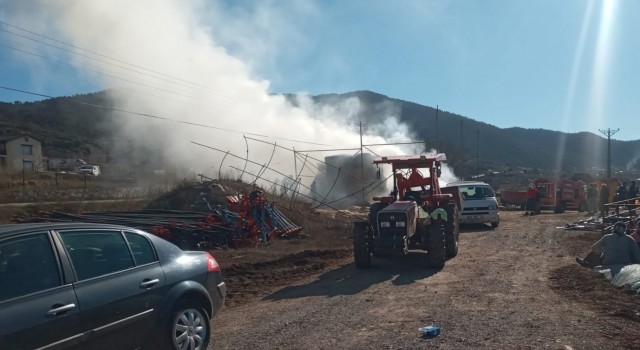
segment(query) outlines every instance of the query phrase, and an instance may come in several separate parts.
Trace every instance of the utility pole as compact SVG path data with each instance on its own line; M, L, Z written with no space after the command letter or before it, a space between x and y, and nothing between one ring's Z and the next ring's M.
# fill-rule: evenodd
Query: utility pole
M462 152L463 146L463 120L461 120L460 123L460 148Z
M620 130L618 129L612 130L609 128L606 130L599 130L603 135L607 136L608 143L607 144L607 178L611 178L611 136L618 132Z
M479 168L479 129L477 129L476 136L476 172Z
M436 154L438 154L439 150L439 146L438 127L438 116L439 106L437 105L436 111L435 120L436 142Z
M362 192L363 204L366 203L365 192L364 162L363 147L362 125L362 121L359 122L360 136L360 147L361 167L361 172L362 188Z

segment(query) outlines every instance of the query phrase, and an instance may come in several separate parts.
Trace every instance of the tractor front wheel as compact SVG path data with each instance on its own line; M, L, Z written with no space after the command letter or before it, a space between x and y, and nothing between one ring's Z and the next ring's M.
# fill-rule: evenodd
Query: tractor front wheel
M448 259L456 256L458 252L459 224L459 214L457 206L455 203L449 203L446 208L447 216L447 221L445 224L445 248L446 256Z
M437 222L435 222L427 228L428 250L428 262L430 267L436 268L440 268L444 267L446 259L445 238L445 231L443 225Z
M356 268L361 269L371 267L370 239L368 234L369 230L367 226L363 225L355 225L353 229L353 243L354 261Z

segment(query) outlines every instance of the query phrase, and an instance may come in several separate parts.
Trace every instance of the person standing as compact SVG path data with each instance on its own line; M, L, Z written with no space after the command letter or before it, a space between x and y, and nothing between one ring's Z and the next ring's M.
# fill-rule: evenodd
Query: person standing
M591 215L597 213L596 203L597 191L595 184L590 184L587 190L587 200L588 214Z
M631 215L635 215L636 213L635 207L633 199L634 199L639 196L638 195L638 189L636 186L636 181L632 180L627 191L626 195L627 203L630 204L626 206L627 209L630 213Z
M627 184L626 181L623 181L618 188L616 192L616 196L615 201L621 201L627 199L627 187L626 189Z
M617 189L614 201L616 202L623 201L627 199L627 185L626 181L623 181ZM620 206L616 204L615 209L616 215L620 215Z
M630 185L627 191L627 199L632 199L638 197L638 189L636 186L636 181L634 180L632 181L631 181Z
M635 228L633 231L630 235L630 237L634 239L634 240L640 248L640 218L637 218L634 223Z
M602 216L606 216L607 211L607 207L604 205L608 203L609 199L609 190L607 184L603 182L601 186L599 195L600 201L600 210L602 214Z
M530 186L527 191L526 194L526 212L525 214L529 213L531 215L538 214L540 210L539 209L539 193L538 189L533 186Z

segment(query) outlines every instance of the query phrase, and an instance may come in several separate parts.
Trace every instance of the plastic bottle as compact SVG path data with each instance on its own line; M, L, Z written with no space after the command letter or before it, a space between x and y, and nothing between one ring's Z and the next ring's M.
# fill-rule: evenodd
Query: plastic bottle
M422 327L418 329L421 333L422 332L423 337L435 337L439 335L440 333L440 327L436 326L425 326L427 327Z

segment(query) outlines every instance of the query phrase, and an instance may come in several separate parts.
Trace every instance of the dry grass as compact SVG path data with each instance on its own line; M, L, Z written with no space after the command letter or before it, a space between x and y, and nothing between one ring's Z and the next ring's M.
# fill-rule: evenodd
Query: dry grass
M38 203L21 206L11 205L0 205L0 224L5 224L12 223L14 217L35 217L40 216L44 212L57 211L74 214L90 211L103 211L112 210L121 211L141 209L145 207L149 200L139 200L133 199L124 201L112 202L88 202L84 201L72 202L62 202L54 204L38 204Z

